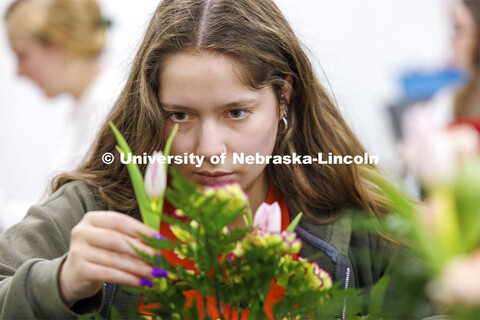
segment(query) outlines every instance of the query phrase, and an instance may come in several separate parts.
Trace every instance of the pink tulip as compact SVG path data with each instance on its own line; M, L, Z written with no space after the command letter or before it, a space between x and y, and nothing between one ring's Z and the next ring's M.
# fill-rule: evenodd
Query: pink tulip
M435 120L431 113L431 110L421 105L419 105L408 111L404 118L404 129L405 135L404 154L406 158L420 177L423 183L427 185L431 185L440 182L449 181L454 174L456 166L454 153L450 150L451 148L446 137L446 132L445 128L442 124Z
M477 132L472 128L464 125L455 127L449 130L435 119L432 114L431 110L423 106L417 106L408 111L404 119L404 127L405 135L403 152L406 159L418 173L424 184L428 186L439 183L450 182L463 164L474 159L478 156L478 151L479 142Z
M262 203L257 210L254 217L254 226L267 232L281 232L281 210L279 205L276 201L271 205L266 203Z
M163 196L163 194L166 188L166 174L165 165L158 162L157 159L162 156L162 152L161 151L157 152L154 152L152 157L154 160L148 164L145 175L144 185L145 187L145 191L151 201L156 201Z
M480 306L480 249L469 255L452 260L446 267L443 274L428 286L428 292L435 301L442 305L449 306L455 306L459 305L468 306Z

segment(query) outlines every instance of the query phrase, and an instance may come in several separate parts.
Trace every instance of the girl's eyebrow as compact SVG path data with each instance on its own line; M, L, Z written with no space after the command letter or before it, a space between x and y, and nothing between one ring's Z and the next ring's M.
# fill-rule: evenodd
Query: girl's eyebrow
M241 100L230 102L226 104L215 107L215 109L223 109L239 107L244 106L251 105L257 102L257 100L255 99L241 99ZM189 107L176 104L166 103L164 103L160 102L161 106L169 109L182 110L188 111L195 110L194 108Z

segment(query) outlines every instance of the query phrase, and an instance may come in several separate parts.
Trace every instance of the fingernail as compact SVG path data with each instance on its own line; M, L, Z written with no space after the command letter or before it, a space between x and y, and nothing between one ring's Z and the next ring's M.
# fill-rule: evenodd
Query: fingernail
M164 237L164 236L159 233L157 233L153 235L153 238L163 240L167 239Z
M140 281L140 285L143 286L153 287L154 285L153 281L147 279L141 278Z
M151 272L154 277L160 278L164 278L168 277L168 271L165 270L160 268L154 267Z

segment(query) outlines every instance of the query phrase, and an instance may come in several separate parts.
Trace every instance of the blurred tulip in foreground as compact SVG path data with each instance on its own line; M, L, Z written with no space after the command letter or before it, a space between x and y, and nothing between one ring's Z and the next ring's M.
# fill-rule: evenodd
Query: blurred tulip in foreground
M404 154L406 159L417 172L423 183L427 186L438 183L449 183L455 175L461 165L478 156L479 141L477 132L469 126L456 126L449 130L437 122L431 114L431 110L422 106L418 106L411 109L406 115L404 121L405 142L404 143Z
M444 274L429 287L429 293L433 299L437 301L441 304L447 306L463 305L464 306L480 306L480 250L479 250L468 256L453 260L446 268Z

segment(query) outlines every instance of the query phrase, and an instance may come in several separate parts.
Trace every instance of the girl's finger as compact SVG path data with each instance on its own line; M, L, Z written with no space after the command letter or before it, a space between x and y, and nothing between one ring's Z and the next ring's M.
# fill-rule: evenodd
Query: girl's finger
M120 270L124 272L128 273L137 277L141 277L145 278L152 277L152 267L141 260L133 258L128 255L110 251L102 250L91 250L84 259L90 264L95 264L103 266L108 268Z
M89 227L82 230L85 241L91 246L113 251L129 255L133 257L138 257L138 256L134 249L135 248L149 255L153 255L157 252L153 248L143 243L140 239L131 237L113 230L94 227Z
M83 276L84 278L88 276L93 281L108 282L126 285L133 286L140 286L140 279L143 279L137 275L127 272L123 270L99 264L93 263L87 263L82 270L83 275L80 273L81 278Z
M95 211L93 212L89 212L85 215L84 219L93 225L101 228L112 229L130 236L134 237L138 237L138 232L150 236L152 236L158 232L132 217L121 213L110 211Z

